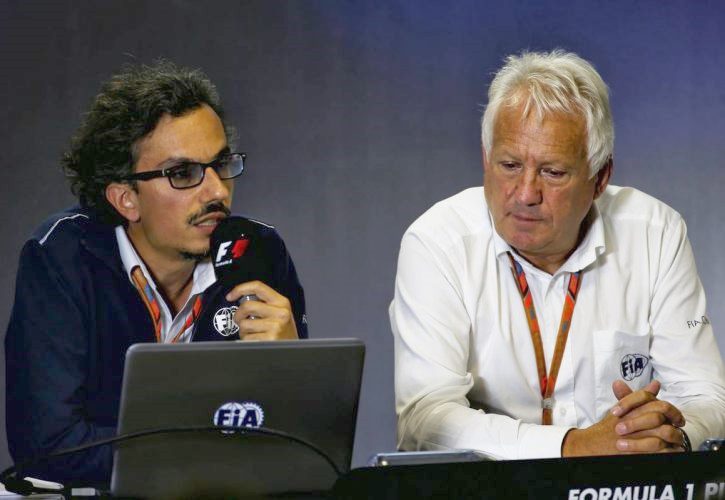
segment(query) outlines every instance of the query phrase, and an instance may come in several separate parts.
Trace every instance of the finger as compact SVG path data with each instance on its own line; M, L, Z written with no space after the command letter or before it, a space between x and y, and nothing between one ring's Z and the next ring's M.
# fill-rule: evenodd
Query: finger
M259 299L261 301L282 307L289 304L289 300L261 281L249 281L236 286L224 297L231 302L237 301L242 297L246 295L256 295Z
M248 335L259 334L269 334L271 339L298 339L298 334L294 322L284 322L268 319L256 319L243 319L238 323L240 331L239 332L240 338L243 339Z
M655 400L640 406L632 410L622 417L623 420L628 420L632 418L636 418L647 413L661 413L669 423L677 427L681 427L685 425L686 421L680 410L673 405L665 401L659 400Z
M611 413L616 416L620 417L626 414L633 409L656 399L656 396L659 391L659 382L653 381L644 388L631 393L623 398L612 408Z
M275 333L281 329L279 323L273 320L259 318L251 319L244 318L237 322L240 330L240 338L250 334L269 332Z
M645 453L652 454L657 453L655 454L676 453L682 452L685 450L680 447L666 447L656 451L638 452L619 452L619 454L624 455L632 455Z
M682 448L682 434L679 429L668 424L663 424L663 425L650 429L629 434L622 438L629 439L640 439L650 437L656 437L667 443L671 447L678 447Z
M631 388L622 380L615 380L612 384L612 389L617 400L620 400L633 392Z
M666 418L662 413L656 412L649 412L632 418L624 419L615 425L615 431L618 435L623 436L636 432L649 430L657 428L666 423Z
M294 324L283 324L274 321L260 320L244 320L240 326L240 339L245 340L291 340L299 338Z
M644 390L653 394L656 396L659 393L661 386L660 382L656 380L652 380L643 390Z
M631 453L649 453L660 452L669 448L668 443L658 437L646 437L641 439L618 439L616 442L616 447L619 451Z
M611 413L618 417L622 417L634 409L655 400L655 396L651 393L641 390L639 390L624 397L612 408Z
M235 319L246 319L250 316L257 318L262 318L275 319L282 322L287 322L292 318L291 310L259 301L243 301L238 308L235 314Z
M282 337L277 334L270 332L265 332L261 333L251 334L244 336L243 341L265 341L288 340Z

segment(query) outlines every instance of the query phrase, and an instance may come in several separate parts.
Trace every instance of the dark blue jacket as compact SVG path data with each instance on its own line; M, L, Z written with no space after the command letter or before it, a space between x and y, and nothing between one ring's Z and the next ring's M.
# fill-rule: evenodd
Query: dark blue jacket
M52 217L41 226L22 249L17 276L15 300L5 340L6 364L6 418L9 449L16 463L40 455L115 435L126 349L134 343L155 341L153 325L149 313L123 268L113 227L98 222L91 213L75 208ZM112 452L110 445L56 459L25 471L26 475L73 484L106 484L110 479ZM290 300L300 338L307 338L303 291L284 243L273 228L260 224L260 236L266 248L273 249L275 265L263 281ZM193 341L238 339L238 335L220 336L213 323L215 312L229 305L218 283L204 291L202 313L195 325Z

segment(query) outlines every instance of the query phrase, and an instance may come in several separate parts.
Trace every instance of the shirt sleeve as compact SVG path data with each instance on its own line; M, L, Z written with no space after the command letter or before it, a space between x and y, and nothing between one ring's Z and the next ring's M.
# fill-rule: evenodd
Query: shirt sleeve
M467 396L475 381L468 367L472 323L463 300L460 276L455 269L464 269L463 262L457 262L456 251L440 248L432 238L427 238L409 230L403 238L399 256L394 298L389 310L391 325L394 337L396 412L398 416L398 448L406 450L476 449L497 458L511 459L557 457L561 455L561 444L569 428L526 423L506 415L493 414L470 408Z
M664 234L651 307L652 342L650 352L654 378L663 384L658 397L670 402L681 410L687 422L684 428L695 450L706 438L725 436L725 369L711 325L707 316L705 294L699 278L692 250L687 236L685 223L678 217L667 229Z
M21 254L17 276L15 300L5 340L6 360L6 413L8 445L16 464L52 452L114 436L115 426L97 425L87 419L85 408L87 368L89 361L89 334L76 291L60 274L62 268L37 241L32 240L25 245ZM110 446L103 446L88 451L37 463L33 466L23 470L23 474L70 484L105 484L110 479L112 451Z

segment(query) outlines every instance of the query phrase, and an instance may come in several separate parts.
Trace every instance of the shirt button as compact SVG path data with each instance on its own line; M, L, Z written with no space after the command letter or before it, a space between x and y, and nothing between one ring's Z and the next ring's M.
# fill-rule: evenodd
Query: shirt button
M559 411L560 415L565 416L567 412L566 408L565 407L561 407Z

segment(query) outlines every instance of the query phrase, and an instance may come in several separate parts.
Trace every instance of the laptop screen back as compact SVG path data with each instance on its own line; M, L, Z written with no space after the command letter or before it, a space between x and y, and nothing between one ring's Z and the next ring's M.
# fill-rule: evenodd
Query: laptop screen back
M118 435L153 429L223 425L262 427L282 431L314 444L328 455L341 471L349 471L364 355L363 342L351 339L271 342L205 342L185 344L136 344L127 352L119 419ZM321 491L331 488L337 476L330 464L307 447L283 438L249 432L203 432L164 433L118 443L115 453L111 493L121 496L180 498L184 497Z

